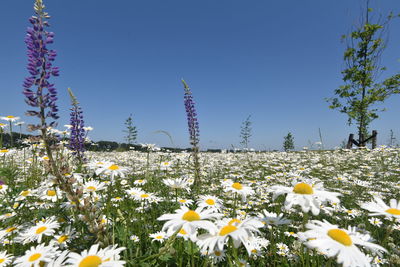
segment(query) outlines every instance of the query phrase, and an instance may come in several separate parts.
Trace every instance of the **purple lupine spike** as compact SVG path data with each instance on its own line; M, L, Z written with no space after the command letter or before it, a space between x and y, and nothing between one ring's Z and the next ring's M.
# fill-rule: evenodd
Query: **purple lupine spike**
M57 55L55 50L48 50L47 45L53 43L54 39L54 33L46 31L45 28L49 26L48 19L50 18L48 14L42 10L45 8L41 1L36 1L35 6L35 10L36 16L29 17L29 22L33 25L27 28L27 33L25 37L25 41L27 48L28 63L27 68L30 76L25 78L23 85L23 93L26 97L25 102L30 106L38 108L40 112L32 111L28 111L25 115L32 116L45 117L42 119L51 118L55 120L59 118L57 114L58 110L56 103L57 97L57 91L53 84L48 81L53 76L59 76L59 67L53 67L52 63ZM47 126L46 122L41 127L46 128ZM50 109L50 112L45 112L46 109ZM55 125L54 121L49 124ZM36 89L32 89L32 87L36 87ZM38 128L34 126L33 128Z
M190 138L190 142L192 146L197 148L199 143L199 124L197 118L197 114L195 108L195 102L193 101L193 97L190 89L186 82L182 79L182 84L183 82L185 92L184 99L184 103L186 111L188 123L189 134Z
M69 148L73 151L73 155L75 155L79 161L84 161L85 143L85 137L86 135L84 127L83 113L78 101L72 92L71 88L67 88L70 95L72 106L70 116L71 133L70 140Z

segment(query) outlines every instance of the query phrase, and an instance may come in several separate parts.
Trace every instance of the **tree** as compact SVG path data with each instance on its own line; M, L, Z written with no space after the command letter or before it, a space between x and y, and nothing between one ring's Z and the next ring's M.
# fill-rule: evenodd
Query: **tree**
M293 150L294 148L294 138L290 132L289 132L284 138L283 148L285 152L286 151Z
M242 145L247 149L248 149L248 145L250 141L251 133L252 128L251 127L252 122L250 121L251 115L249 115L243 123L242 123L240 135L241 140L240 143Z
M134 144L137 138L137 131L136 126L133 125L133 122L132 115L131 113L127 120L125 122L126 130L123 131L127 134L125 137L125 139L129 145Z
M379 20L375 23L371 22L372 19L370 14L372 10L369 6L369 0L367 0L365 14L361 20L361 25L348 35L342 36L342 40L346 40L347 48L344 53L344 59L346 67L342 72L344 84L334 91L336 97L326 99L330 104L330 109L337 109L348 116L348 124L356 123L358 131L358 141L361 146L365 146L365 140L368 134L368 127L373 120L378 118L377 111L384 111L384 109L379 110L374 106L379 102L383 102L391 95L400 93L400 73L379 82L377 81L379 76L386 68L380 66L379 62L383 51L386 45L384 39L389 21L394 17L391 13L382 24Z

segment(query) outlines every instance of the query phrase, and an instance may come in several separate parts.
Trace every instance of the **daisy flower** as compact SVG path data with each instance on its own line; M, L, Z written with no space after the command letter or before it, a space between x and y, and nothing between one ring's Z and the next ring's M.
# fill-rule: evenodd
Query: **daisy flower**
M7 254L7 252L6 251L2 251L1 253L0 251L0 267L4 267L9 265L11 262L13 257L11 255Z
M180 177L182 178L168 179L163 179L163 183L168 186L172 189L184 189L190 192L190 184L187 178L185 177Z
M102 190L106 189L106 184L102 182L91 180L93 181L89 181L83 184L83 191L86 193L91 193Z
M345 267L350 266L370 266L370 261L368 258L356 245L358 245L375 252L380 251L387 251L382 247L370 242L371 238L368 234L357 233L355 228L350 227L347 229L340 229L337 225L333 225L326 221L327 220L321 221L314 220L305 225L310 230L298 233L299 237L305 244L307 246L312 249L316 249L328 257L333 257L337 256L337 262Z
M223 215L212 210L203 210L202 208L198 208L195 210L191 210L183 205L181 208L176 210L174 214L165 214L159 217L158 220L163 221L167 221L164 225L162 229L164 231L166 230L169 235L171 235L179 229L182 228L193 240L196 233L197 228L200 228L208 230L212 229L216 230L216 226L211 222L207 220L214 219L222 217Z
M41 267L44 261L46 263L51 261L56 255L57 257L58 252L54 247L50 246L46 246L43 244L39 244L39 245L35 247L31 247L29 250L25 251L25 255L20 257L16 259L14 263L16 267L24 267L28 266L33 267Z
M134 183L136 185L143 185L147 183L147 180L145 179L137 179L139 180L135 180Z
M18 230L18 228L14 226L12 226L5 229L1 230L0 231L0 240L1 242L4 238L8 238L11 235L15 233L16 230Z
M91 246L90 250L85 250L79 254L71 251L66 262L71 267L113 267L117 267L124 266L125 261L119 260L119 253L126 248L116 248L116 246L110 247L103 249L99 249L99 245L97 244Z
M140 192L142 193L140 194L133 195L133 198L138 201L147 201L152 202L150 201L156 197L153 193Z
M135 196L145 194L145 193L141 188L133 187L134 188L130 188L124 191L126 191L126 192L131 198L135 198Z
M380 226L382 225L382 221L378 218L371 218L367 220L373 225L376 226Z
M155 241L159 241L157 242L163 243L166 238L167 240L167 233L163 231L160 231L153 234L150 234L149 237L153 239L152 242Z
M112 180L113 178L117 176L121 178L123 178L125 177L125 173L129 170L127 168L119 166L119 165L113 163L109 163L109 164L102 166L96 170L96 174L98 175L101 174L110 175Z
M24 244L26 244L30 242L36 241L39 243L41 243L43 236L53 236L55 232L55 229L59 228L59 223L53 220L55 219L51 218L43 221L40 221L34 226L28 229L24 232L20 234L20 240L22 240Z
M10 122L14 122L20 119L20 117L13 116L9 115L10 116L0 117L0 119L5 120Z
M311 210L314 215L318 215L320 211L321 204L329 201L337 203L341 201L337 197L342 194L338 193L325 191L324 192L322 183L313 184L311 180L307 180L309 181L301 182L293 181L293 187L287 187L278 185L271 187L271 191L273 191L273 199L276 199L279 195L286 194L285 205L285 209L291 209L295 205L301 206L303 212L307 213Z
M58 191L52 188L47 188L41 192L41 199L48 200L52 202L56 202L57 200L61 198L61 192Z
M238 182L233 182L232 180L228 179L223 183L224 187L224 191L227 192L236 193L240 195L241 195L243 201L246 201L246 197L249 195L250 195L254 194L254 190L249 186L247 186Z
M202 195L204 196L200 196L198 201L197 202L198 207L210 209L214 209L218 211L220 211L223 207L222 202L223 201L218 198L214 196L208 195Z
M166 161L162 162L160 164L160 170L170 170L172 164L170 163L172 162Z
M391 199L389 203L390 206L386 205L381 198L375 196L374 201L361 204L361 208L365 209L371 212L370 216L377 216L382 215L388 217L386 218L391 218L400 219L400 201L396 201L395 199Z
M73 239L77 237L75 230L73 230L71 226L68 226L63 232L56 235L54 235L54 239L53 242L59 246L63 248L67 247L67 244Z
M131 240L136 243L140 241L139 237L136 235L131 235L130 237L130 241Z
M185 206L186 206L186 207L191 205L193 204L193 200L188 199L178 198L177 201L180 205Z
M253 248L250 241L254 234L259 232L258 228L262 228L263 224L259 221L253 218L248 218L242 221L236 218L234 219L225 219L215 222L218 227L216 230L210 228L208 234L204 234L197 237L197 245L203 250L208 250L209 254L216 250L222 251L224 249L224 245L227 243L229 236L233 241L233 245L237 248L242 244L244 245L249 255L250 255Z
M261 221L263 223L266 225L275 225L275 226L279 225L283 225L291 223L291 220L287 219L285 219L283 214L279 214L279 215L275 213L269 212L264 209L262 212L257 214L258 217Z

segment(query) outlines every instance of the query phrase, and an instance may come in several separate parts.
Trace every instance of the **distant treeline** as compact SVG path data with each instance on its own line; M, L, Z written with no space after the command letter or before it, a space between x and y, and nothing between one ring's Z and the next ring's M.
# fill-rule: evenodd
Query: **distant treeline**
M120 152L132 150L146 152L147 148L143 146L138 144L134 144L120 143L113 141L101 141L93 142L84 144L87 151L118 151ZM19 148L24 147L23 141L27 139L40 140L40 137L35 135L23 134L13 132L12 134L14 143L14 147ZM161 151L177 152L181 152L185 151L190 152L192 148L182 148L164 147L160 147ZM10 134L6 132L3 135L3 147L10 147L11 142L10 141ZM213 152L218 153L222 151L221 149L208 149L207 152ZM68 141L68 139L65 140Z

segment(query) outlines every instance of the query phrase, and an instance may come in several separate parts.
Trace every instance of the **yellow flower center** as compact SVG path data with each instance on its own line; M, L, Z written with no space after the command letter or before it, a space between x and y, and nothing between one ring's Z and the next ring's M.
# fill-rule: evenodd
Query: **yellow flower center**
M243 187L242 184L238 183L234 183L233 182L232 187L237 190L242 190Z
M142 180L138 180L138 183L142 183L144 181Z
M195 221L200 220L200 215L196 212L192 210L190 210L186 212L182 217L183 220L190 221Z
M220 256L223 254L219 251L214 251L214 253L216 256Z
M219 234L220 236L224 236L228 234L237 230L238 228L232 225L226 225L228 226L224 226L220 231Z
M4 262L5 260L5 258L1 258L0 260L0 264Z
M26 191L23 191L19 194L25 197L28 195L29 195L30 191L28 190L24 190Z
M179 232L180 234L185 235L188 233L182 228Z
M228 223L228 225L231 225L237 223L235 224L240 224L241 222L241 220L235 218L235 219L230 220Z
M344 231L340 229L332 229L328 231L328 236L332 238L334 240L346 246L351 246L353 243L351 237Z
M142 198L148 198L150 196L147 194L143 194L139 196Z
M56 195L56 191L54 190L48 190L47 192L47 196L55 196Z
M46 156L45 156L41 159L45 160L49 160L50 159Z
M33 262L39 259L42 255L43 254L38 253L34 253L36 254L31 255L28 260L29 262Z
M400 215L400 211L399 209L391 208L390 209L386 209L388 210L384 211L392 215Z
M42 226L38 228L35 233L38 234L40 234L46 230L47 230L47 227L46 226Z
M212 199L207 199L205 202L209 205L214 205L215 203L216 202Z
M1 149L3 150L0 150L1 153L6 153L10 151L6 149Z
M91 255L86 257L79 263L79 267L98 267L102 262L101 258L98 256L95 255Z
M306 194L310 195L314 193L313 187L305 183L299 183L295 185L293 189L293 192L299 194Z
M17 229L16 227L11 227L5 230L7 231L5 232L9 233Z
M89 186L85 189L92 191L96 191L96 187L92 186Z
M7 118L11 119L16 117L9 115L11 116L7 116Z
M163 236L159 235L160 236L156 236L156 239L163 239Z
M3 189L3 185L0 185L0 189Z
M114 165L109 166L108 169L111 170L116 170L120 169L118 165L112 164Z
M63 235L57 239L58 243L62 243L66 241L68 239L68 235Z

